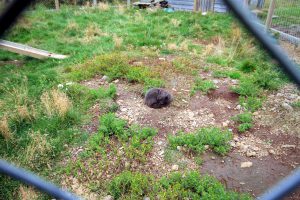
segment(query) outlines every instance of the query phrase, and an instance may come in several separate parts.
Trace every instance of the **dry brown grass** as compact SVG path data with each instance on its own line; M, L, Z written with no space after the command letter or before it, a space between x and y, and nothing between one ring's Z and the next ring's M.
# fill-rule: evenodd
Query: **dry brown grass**
M75 30L76 31L80 31L80 28L78 24L74 21L69 21L65 29L65 31Z
M19 188L19 198L23 200L36 200L38 199L38 195L36 191L31 187L22 186L22 184Z
M97 37L106 36L108 36L108 34L102 31L97 24L93 23L92 23L88 25L84 32L84 37L82 38L82 42L86 43L90 43L94 41Z
M117 9L119 13L120 14L124 14L126 9L126 7L124 5L120 4L118 6L117 4Z
M33 131L29 133L30 139L30 143L27 147L24 154L22 157L27 165L28 165L33 168L38 167L37 164L47 164L49 159L49 153L50 155L52 151L52 147L49 142L49 138L47 138L47 135L44 135L39 132L40 131L35 132Z
M2 136L3 136L5 140L7 140L11 139L13 135L9 127L9 125L8 120L6 116L3 116L0 120L0 132Z
M105 2L99 2L98 5L98 9L102 11L105 11L110 9L109 4Z
M178 50L179 46L178 48L177 44L173 43L169 43L167 46L168 49L171 50Z
M113 38L115 48L120 48L122 46L123 42L123 38L119 37L116 35L114 35Z
M172 21L171 22L174 27L178 27L181 23L181 21L174 18L170 20Z
M27 106L17 106L17 114L20 120L30 120L28 121L32 120L32 118L31 114L28 109Z
M41 97L41 101L45 109L45 113L49 116L54 116L52 115L57 114L61 117L64 117L67 113L72 107L72 103L69 99L66 94L55 89L51 91L49 92L51 93L47 92L43 93Z
M188 51L189 49L189 44L188 40L184 40L184 41L180 43L179 48L181 51Z

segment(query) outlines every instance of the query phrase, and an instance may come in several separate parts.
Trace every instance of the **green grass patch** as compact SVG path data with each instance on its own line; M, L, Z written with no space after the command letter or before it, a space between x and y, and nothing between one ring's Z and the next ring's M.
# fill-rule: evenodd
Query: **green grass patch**
M194 133L190 133L188 134L181 132L178 135L174 136L170 136L168 137L169 143L171 148L176 149L178 145L187 148L192 151L192 152L202 154L205 150L205 145L209 145L210 148L216 153L221 155L225 155L230 150L230 146L228 142L232 139L232 135L233 134L228 131L223 131L217 128L202 128Z
M203 80L200 78L196 78L195 83L194 81L194 85L191 91L191 95L193 95L198 91L200 91L204 93L205 94L206 94L211 90L215 89L216 88L213 82L209 80Z
M242 200L248 200L252 199L249 195L245 194L240 194L230 191L226 190L224 186L216 179L210 176L206 175L201 175L197 172L193 171L184 174L178 173L172 173L169 175L161 178L157 181L152 175L146 175L139 173L124 172L114 178L111 182L109 186L109 191L112 196L116 199L141 199L148 196L151 200L156 198L165 200L170 199L229 199L233 200L237 199Z
M239 124L238 128L239 132L243 133L244 132L252 128L253 126L252 122L253 122L252 118L252 114L250 113L241 113L243 114L239 114L234 117L233 116L233 120L237 122Z

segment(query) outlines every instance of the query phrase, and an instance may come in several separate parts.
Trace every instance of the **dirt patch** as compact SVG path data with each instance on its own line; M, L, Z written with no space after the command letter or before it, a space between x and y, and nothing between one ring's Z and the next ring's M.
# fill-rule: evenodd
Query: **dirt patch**
M292 60L293 59L296 63L300 64L300 47L292 44L288 42L284 41L281 40L280 42L280 46L285 50Z
M129 161L122 153L122 146L116 142L115 146L118 150L117 156L108 152L106 166L111 166L102 170L102 174L98 170L93 171L89 178L93 180L98 176L104 180L108 180L121 171L127 169L144 173L150 173L156 177L160 177L174 171L199 170L203 173L209 173L216 177L229 188L241 192L248 192L254 196L259 195L298 166L300 162L299 137L295 134L289 134L279 129L291 118L291 113L285 110L279 105L288 99L290 104L298 99L294 86L286 86L276 94L272 94L265 103L263 109L255 113L255 126L248 132L242 135L238 134L231 117L242 112L238 104L238 96L230 91L230 87L237 83L227 78L213 80L218 89L206 95L198 93L191 97L190 92L193 81L187 76L171 76L167 79L166 89L174 96L174 100L170 106L162 109L153 109L144 105L141 86L120 81L115 81L117 88L117 96L116 103L120 106L116 114L120 118L127 120L129 124L136 124L156 128L159 132L154 138L154 145L152 151L148 154L145 162ZM220 157L208 151L202 156L204 163L200 166L196 164L193 155L180 155L173 162L166 161L166 156L170 153L168 147L168 134L175 134L179 131L192 132L197 129L209 126L214 126L233 131L234 138L230 143L233 149L226 157ZM92 122L85 127L90 133L97 132L99 112L99 105L94 105L90 111L93 115ZM101 76L91 80L82 82L82 84L95 89L108 83L101 80ZM252 166L248 168L241 168L241 163L247 161L252 162ZM74 150L73 162L78 154L85 149L81 147ZM288 126L297 132L299 124L294 122ZM288 199L297 199L298 193ZM204 78L213 79L207 73ZM175 149L171 151L176 154L181 153ZM98 169L99 162L93 168ZM268 123L264 124L265 119L269 119ZM179 166L174 170L174 164ZM100 156L97 160L101 160Z

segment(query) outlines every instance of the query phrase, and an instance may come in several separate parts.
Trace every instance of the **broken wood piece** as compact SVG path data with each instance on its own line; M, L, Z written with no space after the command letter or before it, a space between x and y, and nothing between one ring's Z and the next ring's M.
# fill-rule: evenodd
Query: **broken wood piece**
M64 59L68 57L69 56L57 54L35 48L25 45L17 43L4 40L0 40L0 49L3 49L12 52L40 59L52 58L59 59Z

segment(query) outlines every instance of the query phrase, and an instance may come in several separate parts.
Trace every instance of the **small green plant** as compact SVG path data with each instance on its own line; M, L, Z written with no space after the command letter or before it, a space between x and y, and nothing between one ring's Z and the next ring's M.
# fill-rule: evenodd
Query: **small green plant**
M240 79L240 81L239 86L235 87L232 88L233 91L240 95L248 97L254 97L260 95L261 91L261 90L254 82L251 78L247 77L244 77Z
M152 176L139 173L124 172L117 176L110 182L109 187L109 193L116 199L141 199L148 196L151 200L156 198L164 200L171 199L219 199L242 200L251 200L252 198L247 194L239 194L231 191L227 191L223 185L216 179L208 175L201 176L199 173L200 172L192 171L184 174L178 173L172 173L157 180Z
M203 80L199 78L198 77L195 81L194 85L191 91L191 95L194 95L197 91L201 91L206 94L209 93L207 92L216 88L213 82L209 80Z
M235 79L240 79L241 78L241 74L238 72L232 71L234 72L229 72L228 75L230 78Z
M254 97L250 96L251 97L246 97L240 96L239 99L240 104L244 106L242 107L245 107L247 111L254 112L258 110L258 109L262 107L263 99L258 97Z
M238 69L242 71L243 72L247 73L254 72L256 69L257 68L256 63L253 62L255 61L250 60L246 60L241 63L240 64L238 67Z
M241 113L243 114L239 114L234 117L233 116L233 120L234 120L239 123L238 130L242 133L248 130L253 127L252 120L253 122L252 118L252 114L250 113Z
M216 70L218 71L214 71L212 75L214 76L212 77L219 78L224 78L228 76L228 73L224 71Z
M205 150L205 145L209 145L210 148L215 152L221 155L225 155L230 149L230 146L228 142L232 139L232 133L228 131L223 131L218 128L204 128L200 129L194 133L190 133L188 134L180 132L177 136L170 136L168 137L169 143L171 148L176 149L178 145L179 146L183 146L195 153L203 153Z
M114 178L109 185L109 191L112 196L117 200L118 199L141 199L145 196L151 194L153 189L154 178L151 176L144 175L141 173L124 172Z
M205 60L209 63L212 63L217 64L223 66L228 66L229 62L228 60L222 57L216 56L210 56Z
M296 108L300 108L300 101L299 101L292 103L292 107Z

